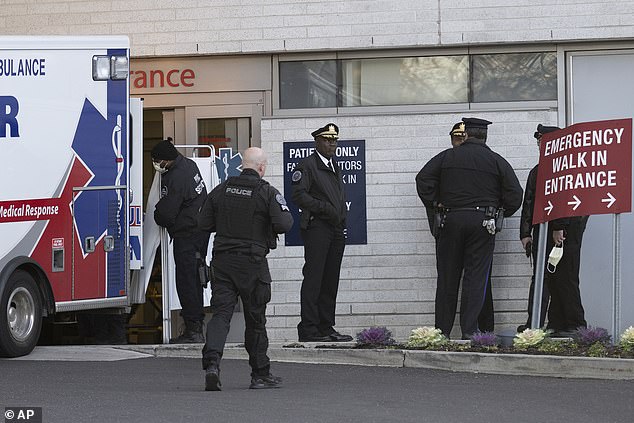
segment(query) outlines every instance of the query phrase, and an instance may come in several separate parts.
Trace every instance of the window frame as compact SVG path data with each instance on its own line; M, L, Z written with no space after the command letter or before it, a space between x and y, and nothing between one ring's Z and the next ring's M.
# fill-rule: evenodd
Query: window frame
M477 103L470 101L465 103L441 103L414 105L347 106L343 107L280 109L280 93L279 66L280 62L297 61L367 59L420 57L441 56L447 55L451 56L468 55L550 52L557 54L557 76L558 86L562 76L560 72L560 60L557 45L553 44L529 44L525 45L499 46L475 46L451 48L447 47L424 49L402 49L367 51L349 51L318 53L289 53L274 55L272 60L273 84L272 101L272 116L279 117L323 116L348 115L368 115L438 113L465 112L473 110L482 111L529 110L557 109L561 95L558 91L556 100L531 100L500 102L485 102ZM471 101L471 69L468 80L468 96ZM340 92L337 92L337 105L340 101ZM337 63L337 72L341 72L341 67ZM341 75L337 75L339 85ZM468 63L471 64L471 56Z

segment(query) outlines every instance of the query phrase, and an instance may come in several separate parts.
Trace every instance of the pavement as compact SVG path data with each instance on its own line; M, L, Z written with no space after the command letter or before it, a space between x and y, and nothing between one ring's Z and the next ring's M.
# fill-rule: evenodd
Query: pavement
M16 411L37 408L41 410L41 419L4 419L11 422L38 421L45 423L87 422L96 423L179 423L201 422L244 423L463 423L503 422L524 423L619 423L632 422L634 408L631 380L612 380L519 376L454 372L421 368L289 363L273 363L273 372L284 379L282 389L250 390L250 369L247 360L223 359L221 366L222 392L204 391L204 378L200 358L176 358L147 356L143 359L128 359L112 361L94 361L95 348L90 347L75 355L75 360L83 356L85 361L30 361L0 358L0 409ZM110 352L120 358L121 350L108 346L99 348L100 357ZM67 347L57 346L42 350L52 355L63 352Z
M567 357L543 355L456 352L389 349L354 349L355 343L305 343L294 342L270 344L268 357L275 362L322 364L337 364L367 366L421 368L458 372L572 378L583 378L613 380L634 380L634 359L624 359L581 357ZM120 350L158 357L201 358L202 344L186 344L168 345L135 345L113 346L114 350ZM242 344L227 344L222 358L233 359L249 359Z

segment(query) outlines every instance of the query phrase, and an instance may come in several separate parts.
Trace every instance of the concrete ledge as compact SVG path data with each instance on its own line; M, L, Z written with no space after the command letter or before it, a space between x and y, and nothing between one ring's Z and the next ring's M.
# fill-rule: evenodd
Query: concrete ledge
M542 355L480 353L458 352L419 351L405 350L404 366L467 372L497 374L575 378L612 379L634 379L634 360L626 359L579 357L569 357Z
M396 367L424 368L460 372L575 378L609 379L620 380L634 380L634 359L596 358L517 354L430 351L414 350L324 348L315 348L315 344L295 344L287 345L270 345L269 354L271 361L319 364L335 364ZM174 357L201 358L202 344L185 344L183 345L131 345L117 347L160 357ZM249 359L242 344L227 344L224 353L224 359Z
M317 348L276 348L270 350L269 355L272 361L324 364L338 364L391 367L404 367L404 358L403 351L399 350L395 350L379 349L375 350L369 349L339 349Z

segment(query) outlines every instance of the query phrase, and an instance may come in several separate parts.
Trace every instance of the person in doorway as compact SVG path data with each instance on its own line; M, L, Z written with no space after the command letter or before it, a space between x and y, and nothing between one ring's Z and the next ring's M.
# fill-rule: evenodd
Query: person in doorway
M513 169L508 162L486 145L488 121L476 118L463 118L467 138L462 145L441 152L424 165L416 177L417 191L425 206L435 208L440 215L441 223L437 238L437 271L438 275L435 308L435 325L449 338L453 326L457 305L459 286L462 278L462 288L460 324L463 338L467 339L479 330L478 320L485 298L495 243L495 233L501 229L499 218L511 216L520 206L522 199L522 189Z
M261 148L251 147L244 152L241 175L230 178L213 189L206 199L198 219L200 230L215 232L212 265L213 271L211 308L212 317L207 326L207 339L203 349L202 365L205 372L205 390L210 391L221 391L220 371L219 367L230 326L230 321L239 296L244 306L245 332L245 347L249 356L249 363L252 369L250 389L279 388L282 380L270 373L270 361L267 355L268 341L266 326L266 307L271 298L271 278L266 257L270 250L276 248L278 235L291 229L294 220L284 198L276 189L263 179L267 165L267 155Z
M297 324L299 342L345 342L353 339L350 335L342 334L335 330L335 312L341 265L345 247L346 209L344 188L339 168L333 157L335 153L339 136L339 127L332 122L310 133L315 141L315 152L298 163L291 177L293 189L292 199L301 210L300 230L304 245L304 256L305 262L302 272L304 277L301 288L301 321Z
M553 273L545 270L539 323L542 328L548 315L547 329L553 330L555 336L571 336L575 329L586 326L579 288L579 277L581 242L589 216L581 216L557 219L548 223L548 234L545 254L549 253L555 244L559 245L566 240L562 258L555 268ZM527 324L517 327L519 333L531 327L537 255L537 247L536 243L539 237L539 225L532 225L537 178L538 164L531 169L528 178L522 208L520 224L520 240L528 255L532 256L533 262L533 272L529 292ZM558 127L539 124L534 134L539 148L542 135L561 129Z
M173 243L177 294L182 307L181 315L186 326L182 334L174 338L170 339L170 343L204 343L203 328L204 311L203 306L203 288L198 275L199 257L206 257L209 234L199 229L197 220L199 211L207 195L207 190L196 163L180 154L170 140L163 140L156 144L151 153L153 166L161 175L161 199L157 202L154 214L154 219L158 225L166 228Z

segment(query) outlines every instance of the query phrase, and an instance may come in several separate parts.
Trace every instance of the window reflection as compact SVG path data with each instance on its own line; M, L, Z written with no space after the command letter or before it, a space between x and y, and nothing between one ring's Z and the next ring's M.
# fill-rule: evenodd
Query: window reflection
M467 56L434 56L425 57L349 60L342 61L342 106L348 106L423 104L467 102L468 64Z
M280 108L284 109L305 108L313 108L336 107L336 96L337 92L336 75L336 60L319 61L281 62L279 67L280 77Z
M555 52L542 52L540 53L521 53L476 55L472 56L472 102L528 101L543 100L557 100L557 79L556 56Z
M431 56L396 58L358 59L281 62L279 66L280 94L280 109L309 108L439 104L552 100L557 100L557 60L555 52L537 52L473 55ZM336 78L339 70L340 78Z

